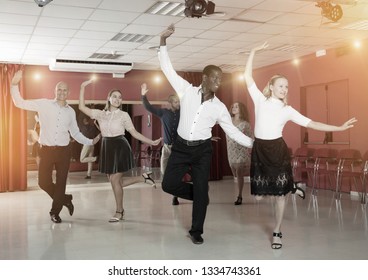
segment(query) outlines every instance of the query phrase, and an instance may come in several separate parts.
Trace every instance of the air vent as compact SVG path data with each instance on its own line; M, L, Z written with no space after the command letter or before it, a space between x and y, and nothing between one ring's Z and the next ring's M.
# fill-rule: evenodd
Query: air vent
M184 16L185 4L183 3L164 1L159 1L147 10L145 13L149 14L158 15L177 16L185 17Z
M310 46L300 45L293 45L288 44L284 45L277 47L271 50L277 51L288 52L294 52L306 49L310 48L308 47Z
M104 53L96 53L92 54L89 58L96 59L119 59L123 57L123 55L112 54Z
M227 64L223 64L219 66L222 70L224 72L230 73L238 71L243 71L244 69L244 65L239 65Z
M153 36L151 35L139 34L121 33L116 34L111 40L114 41L128 42L139 43L144 43L153 38Z

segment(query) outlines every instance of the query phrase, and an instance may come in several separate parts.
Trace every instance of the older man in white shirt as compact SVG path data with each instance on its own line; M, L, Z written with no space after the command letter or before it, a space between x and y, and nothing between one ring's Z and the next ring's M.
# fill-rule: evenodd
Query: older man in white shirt
M38 174L38 180L39 186L53 199L50 215L51 220L55 223L61 223L62 221L59 215L64 205L68 208L69 214L72 215L74 211L74 206L72 202L72 195L65 194L67 178L71 156L70 136L80 143L87 145L92 145L98 142L100 135L92 140L87 138L80 132L76 119L76 115L74 109L67 104L67 98L69 94L69 86L64 82L59 82L55 88L55 100L45 99L25 100L21 97L18 85L22 77L22 71L17 71L12 80L11 94L16 107L27 110L38 112L39 117L40 129L39 141L40 147L39 154L40 158ZM56 171L56 180L54 184L52 176L54 167Z

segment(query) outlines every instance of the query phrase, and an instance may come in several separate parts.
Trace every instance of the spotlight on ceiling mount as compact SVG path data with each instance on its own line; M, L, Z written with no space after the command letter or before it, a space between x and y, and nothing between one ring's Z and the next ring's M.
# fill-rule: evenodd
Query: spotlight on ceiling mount
M343 11L341 6L337 4L335 5L331 4L330 1L319 1L316 3L316 7L318 7L322 9L321 12L322 16L334 22L336 22L341 19L343 15Z
M185 0L185 8L184 13L186 17L197 17L199 18L206 15L210 15L214 13L215 8L215 4L211 1L201 0Z
M53 1L54 0L34 0L36 4L40 7L43 7Z

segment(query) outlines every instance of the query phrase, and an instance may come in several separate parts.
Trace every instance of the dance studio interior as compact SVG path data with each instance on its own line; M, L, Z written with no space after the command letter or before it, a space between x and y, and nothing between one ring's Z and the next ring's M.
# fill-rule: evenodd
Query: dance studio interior
M0 63L1 73L0 130L0 260L366 260L368 256L367 180L368 174L368 0L315 1L309 0L217 0L210 1L99 0L0 0ZM210 64L219 66L223 70L222 83L216 95L227 107L236 102L244 102L249 113L249 123L254 130L255 115L254 106L243 78L244 68L251 49L267 41L268 47L255 55L253 66L253 78L261 89L274 74L287 76L289 85L288 104L312 120L338 126L352 117L358 119L353 128L340 132L324 132L313 130L288 122L283 131L283 137L289 148L294 179L305 191L305 200L294 194L288 194L282 228L282 250L271 249L275 210L275 197L268 196L258 202L250 193L250 177L245 175L242 205L234 205L237 195L237 183L228 162L226 135L219 125L213 126L212 135L219 138L211 143L213 150L209 182L209 198L203 236L205 243L194 246L188 236L192 218L192 202L179 198L179 205L172 205L172 196L162 190L160 167L161 144L150 147L127 134L134 156L135 167L126 173L124 178L150 172L156 183L156 189L143 181L124 188L124 220L114 223L107 222L115 210L114 197L108 177L98 171L98 160L94 163L90 178L86 178L87 164L80 161L81 144L72 140L72 155L65 193L73 195L74 213L71 217L65 208L59 213L63 223L52 223L49 216L51 199L38 185L37 161L32 152L31 134L35 126L35 112L18 109L14 106L10 93L11 80L16 71L24 70L19 90L24 99L54 98L55 85L61 80L69 84L68 104L76 111L77 120L81 113L78 108L80 86L85 80L95 79L85 90L86 104L103 109L106 103L106 96L111 89L121 89L123 97L123 110L128 112L137 131L150 139L158 139L164 134L160 119L144 109L141 99L141 84L147 83L149 101L157 108L167 108L167 96L175 92L161 70L157 54L160 43L160 33L173 23L176 31L167 41L167 48L174 68L178 74L195 86L201 84L203 67ZM95 156L99 158L99 142L95 146Z

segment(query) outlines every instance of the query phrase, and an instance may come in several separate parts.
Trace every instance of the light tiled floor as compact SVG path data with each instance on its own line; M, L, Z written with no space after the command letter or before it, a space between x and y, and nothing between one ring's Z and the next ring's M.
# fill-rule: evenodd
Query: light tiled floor
M245 200L241 206L233 206L236 195L236 186L232 178L210 182L210 203L205 224L204 245L194 245L186 235L191 223L191 201L180 200L180 206L171 206L171 196L163 192L160 185L155 189L146 184L141 183L125 188L125 221L113 224L107 222L115 210L113 194L106 177L95 172L91 181L84 179L85 172L70 173L67 192L74 195L75 214L70 217L65 207L61 213L62 224L52 224L48 214L51 202L48 196L36 186L36 173L29 172L29 192L0 193L0 218L1 224L0 259L5 260L65 260L141 260L146 259L165 260L253 260L294 259L299 260L368 259L368 240L367 209L362 207L358 198L353 198L347 194L343 195L340 206L336 204L331 191L319 191L318 196L318 208L310 203L310 193L307 188L307 198L303 200L299 198L289 197L283 225L283 248L279 250L272 250L270 244L273 224L274 206L273 199L269 197L257 203L249 194L249 184L244 189ZM158 171L154 175L158 179Z

